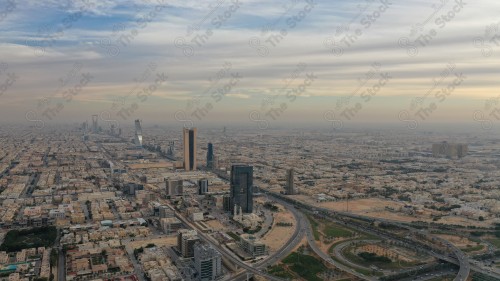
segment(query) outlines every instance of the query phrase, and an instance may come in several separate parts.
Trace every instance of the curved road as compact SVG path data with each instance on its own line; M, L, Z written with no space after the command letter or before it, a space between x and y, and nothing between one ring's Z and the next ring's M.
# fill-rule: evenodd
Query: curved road
M333 260L330 256L322 251L316 244L313 233L312 232L312 228L307 218L303 218L305 219L307 224L306 231L308 242L310 246L317 255L327 262L345 272L347 272L360 278L364 280L374 281L378 279L371 277L370 277L360 273L347 266L343 264ZM301 216L305 217L302 213Z
M500 275L494 272L490 272L484 269L474 265L470 265L467 255L446 240L445 240L453 256L447 256L441 255L429 250L426 250L427 253L437 258L459 265L460 269L458 274L453 281L463 281L467 280L471 270L478 272L500 279ZM345 217L357 219L377 221L385 222L397 225L413 231L418 231L409 226L396 221L391 220L368 217L345 212L334 211L324 208L319 208L291 198L287 198L274 192L267 191L266 193L274 198L278 198L283 199L294 204L297 204L307 209L326 213L333 219L332 217ZM379 230L370 229L363 227L362 231L374 234L378 236L384 237L387 239L396 239L387 233L383 233ZM350 226L360 230L360 227L355 225ZM419 244L415 241L414 242L417 246ZM436 237L434 236L428 235L431 237Z
M365 267L364 267L360 265L356 264L345 258L342 252L344 248L354 243L355 242L359 242L374 243L382 241L380 240L349 240L335 246L334 251L336 257L346 263L350 265L350 267L358 268L371 271L373 269Z
M257 263L255 267L257 269L264 269L269 265L273 264L278 261L279 261L289 254L301 241L305 234L304 218L296 211L294 207L287 203L281 200L276 201L281 204L293 214L296 222L296 227L294 233L288 241L275 253L264 260ZM240 273L235 276L231 277L231 280L247 280L245 279L240 279L247 276L245 271Z
M263 270L258 269L273 263L281 259L285 255L286 255L302 240L303 234L303 226L302 228L303 219L299 217L290 209L294 215L297 221L297 226L295 232L286 244L274 254L266 259L257 264L253 267L244 262L230 250L225 247L208 234L198 231L198 234L201 239L215 247L223 255L236 265L254 274L262 276L270 280L282 281L285 280L269 274ZM184 224L189 226L193 229L198 229L181 215L177 212L175 212L177 218L183 222ZM231 277L231 280L235 280L239 276L243 274L246 276L246 272L242 272L236 276ZM174 210L172 206L168 206ZM286 206L290 206L288 203Z

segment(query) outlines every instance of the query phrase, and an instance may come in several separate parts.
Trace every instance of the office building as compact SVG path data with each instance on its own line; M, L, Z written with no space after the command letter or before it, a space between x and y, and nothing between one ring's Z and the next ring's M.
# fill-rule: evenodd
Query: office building
M258 241L254 236L246 234L240 236L240 239L239 244L240 248L250 255L255 258L260 256L267 255L268 251L266 245L261 242Z
M172 218L164 218L160 219L160 224L165 234L169 235L171 234L175 234L178 230L182 228L182 222L178 219L174 217L170 217Z
M198 274L197 280L202 281L210 281L215 280L222 275L222 257L220 253L210 245L202 244L198 242L194 247L194 258L195 268Z
M243 213L253 213L253 167L246 165L233 165L231 169L230 187L231 207L231 212L234 212L235 207L237 208L241 207Z
M231 196L229 195L224 195L223 198L223 210L226 212L231 212L232 209L231 204Z
M166 187L166 195L169 196L179 196L183 195L183 180L181 179L165 179Z
M171 218L175 217L175 213L170 207L166 206L159 206L158 209L158 216L161 218Z
M207 169L213 169L214 167L214 160L213 149L213 145L212 143L208 143L207 152Z
M183 131L184 154L184 169L187 171L192 171L196 170L197 163L196 160L196 152L197 154L196 145L197 130L196 128L188 129L185 128Z
M203 195L207 193L208 193L208 180L206 179L202 179L198 181L198 193L199 195Z
M142 129L141 122L140 120L135 120L135 133L134 144L138 147L142 147L143 143Z
M95 135L96 134L99 132L98 121L98 115L92 115L92 131Z
M294 185L294 170L292 169L288 169L286 173L286 194L289 195L295 195L296 193Z
M169 143L167 151L167 156L171 157L171 158L175 157L175 148L174 150L175 142L173 141L169 141Z
M194 257L194 245L200 240L195 230L182 229L178 231L177 242L177 247L183 258L190 258Z

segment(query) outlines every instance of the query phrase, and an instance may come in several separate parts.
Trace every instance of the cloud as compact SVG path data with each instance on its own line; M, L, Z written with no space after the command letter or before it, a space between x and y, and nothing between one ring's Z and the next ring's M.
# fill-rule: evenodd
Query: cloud
M242 99L249 99L250 97L249 95L238 93L234 93L232 94L227 94L226 96L228 97Z
M309 14L304 14L305 1L241 1L241 7L230 13L232 1L211 1L179 0L159 2L155 0L100 1L88 0L95 4L60 35L40 34L39 30L47 25L54 29L63 25L66 18L78 11L84 1L42 1L27 0L3 21L0 27L0 62L4 61L22 79L0 98L0 110L21 120L26 110L35 106L39 98L54 94L58 79L65 76L76 61L84 64L83 71L91 73L95 78L75 100L81 107L82 112L94 110L85 103L108 108L114 98L128 94L152 61L157 65L151 77L157 72L165 72L169 80L153 93L155 104L149 104L153 98L141 106L151 110L140 113L153 118L168 108L172 110L185 107L185 103L200 95L208 97L211 91L229 82L231 73L241 73L242 79L228 97L244 100L233 108L218 106L215 110L220 114L231 111L246 112L248 108L258 107L266 97L285 94L283 89L299 87L309 72L319 77L302 97L292 106L298 110L319 107L332 107L340 97L349 95L357 89L360 80L368 73L375 62L381 63L381 71L389 72L394 78L376 97L400 97L400 107L406 107L409 100L420 95L432 86L432 79L438 76L449 61L456 62L457 70L469 76L467 80L451 97L476 99L495 95L499 85L497 76L500 48L490 43L493 55L489 57L482 56L482 49L474 45L474 38L483 36L486 27L496 22L500 3L484 0L469 3L441 29L434 20L444 14L454 5L452 0L437 13L423 29L423 36L435 28L437 34L424 46L419 46L417 56L411 57L398 43L400 38L409 36L412 26L424 22L433 14L435 1L396 1L382 14L376 14L380 1L360 2L319 0ZM336 56L324 41L331 38L338 42L350 42L341 56ZM348 25L351 31L361 28L362 34L353 39L337 33L337 28ZM26 41L45 42L44 56L36 56L35 48ZM158 4L169 3L160 13L150 14ZM201 22L199 31L188 34L188 27ZM384 111L385 107L374 102L371 111ZM270 32L263 34L261 27L274 24ZM268 48L268 56L259 56L260 47ZM366 28L361 20L366 19L372 18L370 28ZM306 69L296 74L299 63L307 64ZM261 45L251 45L251 39L257 37ZM186 56L187 47L192 47L193 56ZM110 52L112 47L118 50L117 54ZM74 119L82 118L75 111ZM360 13L359 6L368 8ZM285 82L292 76L294 81ZM243 113L241 119L248 118ZM0 76L1 84L5 77Z

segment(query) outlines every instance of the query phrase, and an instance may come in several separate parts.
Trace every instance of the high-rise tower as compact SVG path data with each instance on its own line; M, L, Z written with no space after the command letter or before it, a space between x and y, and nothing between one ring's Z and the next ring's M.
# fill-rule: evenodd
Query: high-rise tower
M294 170L292 169L288 169L286 173L286 194L288 195L292 195L296 194L294 184Z
M214 160L213 149L213 145L212 143L208 143L207 152L207 168L209 169L213 169L214 167Z
M186 129L186 127L183 131L184 153L184 169L187 171L192 171L196 170L197 163L196 160L196 144L197 130L196 128Z
M139 120L135 120L135 137L134 142L137 147L142 147L143 143L142 128L141 121Z
M246 165L233 165L231 169L230 189L231 205L231 211L234 212L235 205L238 209L240 206L243 213L253 213L253 167Z
M92 115L92 133L97 134L99 130L98 125L98 115Z

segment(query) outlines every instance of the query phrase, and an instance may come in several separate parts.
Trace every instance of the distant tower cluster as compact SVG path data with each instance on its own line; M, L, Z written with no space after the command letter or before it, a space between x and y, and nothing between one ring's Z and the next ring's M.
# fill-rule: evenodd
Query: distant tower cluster
M214 158L213 149L213 145L212 143L208 143L207 152L207 169L213 169L214 167Z
M137 147L142 147L143 143L142 128L141 121L139 120L135 120L135 137L134 142Z
M92 133L97 134L99 132L98 121L98 115L92 115Z
M432 149L433 157L445 157L453 159L461 158L465 157L468 153L468 146L467 144L455 143L441 142L443 143L434 144L432 145Z
M294 184L294 169L288 169L286 173L286 194L289 195L295 195L296 193L295 187Z
M196 170L197 163L196 160L196 153L197 155L196 146L197 128L187 129L185 128L183 131L184 153L184 169L187 171L192 171Z
M233 165L231 169L230 188L231 208L231 212L234 212L236 208L241 208L243 213L253 213L253 167L246 165Z

